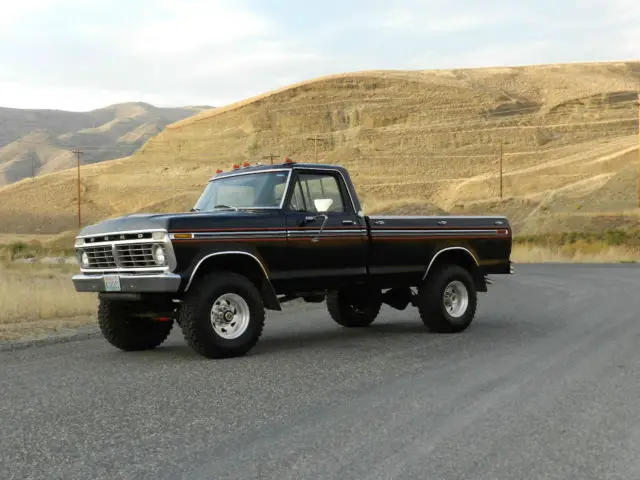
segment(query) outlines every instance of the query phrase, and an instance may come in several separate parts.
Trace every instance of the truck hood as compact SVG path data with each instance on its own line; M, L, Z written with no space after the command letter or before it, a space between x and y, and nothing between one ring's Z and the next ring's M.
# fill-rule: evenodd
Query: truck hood
M133 232L137 231L163 229L170 231L185 231L227 228L234 229L254 226L262 226L273 225L281 217L278 211L252 211L248 210L238 211L223 210L215 212L189 212L158 214L134 214L106 220L83 228L78 235L85 236L103 235L113 233Z

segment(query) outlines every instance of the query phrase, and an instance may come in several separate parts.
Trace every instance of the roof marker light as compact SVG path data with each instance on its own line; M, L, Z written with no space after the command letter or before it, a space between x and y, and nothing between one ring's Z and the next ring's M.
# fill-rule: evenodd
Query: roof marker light
M250 166L250 163L245 161L243 164L243 168L244 166L245 168Z
M220 169L217 169L216 172L216 174L221 173L224 171Z
M234 164L232 168L234 169L238 169L240 168L238 164Z

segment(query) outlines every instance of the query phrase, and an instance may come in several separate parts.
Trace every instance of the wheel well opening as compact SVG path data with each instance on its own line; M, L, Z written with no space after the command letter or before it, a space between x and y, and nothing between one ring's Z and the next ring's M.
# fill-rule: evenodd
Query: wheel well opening
M244 275L256 285L256 287L260 288L264 275L260 267L255 260L248 256L236 254L229 254L212 257L206 260L199 266L192 281L192 285L204 276L217 271L228 271Z
M261 293L266 307L271 309L280 310L280 306L274 291L269 281L257 260L248 255L240 254L224 254L212 257L204 261L197 269L190 285L190 289L203 277L216 271L224 271L237 273L243 275L251 281Z
M477 290L483 292L487 291L487 286L481 270L471 253L465 250L456 248L456 249L447 250L437 255L427 274L427 277L439 267L443 265L449 265L454 264L462 267L469 271L475 280Z

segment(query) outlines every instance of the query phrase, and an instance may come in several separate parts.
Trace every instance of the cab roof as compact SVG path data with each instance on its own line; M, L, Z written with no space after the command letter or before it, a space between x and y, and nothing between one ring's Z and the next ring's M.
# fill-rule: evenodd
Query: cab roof
M333 164L310 163L308 162L301 163L290 161L292 162L282 162L275 164L262 164L246 166L242 164L236 164L237 168L231 168L228 170L223 171L219 170L210 180L218 178L222 178L235 175L239 173L245 173L266 171L276 169L281 170L299 168L304 168L338 170L346 174L346 169L341 166Z

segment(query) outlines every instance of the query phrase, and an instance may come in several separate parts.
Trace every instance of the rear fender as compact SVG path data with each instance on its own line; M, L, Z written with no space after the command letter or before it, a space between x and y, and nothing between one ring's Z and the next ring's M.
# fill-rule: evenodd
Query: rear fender
M468 270L475 282L476 290L480 292L485 292L488 290L486 280L475 254L470 250L461 246L449 247L442 249L435 253L427 267L422 279L424 283L430 275L439 265L453 264L458 265Z

